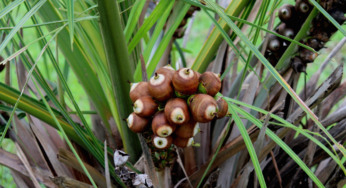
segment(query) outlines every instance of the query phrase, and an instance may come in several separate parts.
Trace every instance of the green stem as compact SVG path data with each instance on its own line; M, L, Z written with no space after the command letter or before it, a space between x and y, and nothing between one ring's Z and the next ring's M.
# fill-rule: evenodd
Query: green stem
M102 0L97 1L100 14L101 30L103 37L106 53L107 62L111 78L113 89L113 93L116 98L119 116L124 118L128 116L132 111L131 101L129 95L130 85L125 81L133 82L133 78L132 73L135 69L130 62L129 55L128 53L120 17L118 4L116 1ZM141 154L141 146L137 135L129 129L125 121L121 121L122 135L125 151L131 156L130 161L135 163Z

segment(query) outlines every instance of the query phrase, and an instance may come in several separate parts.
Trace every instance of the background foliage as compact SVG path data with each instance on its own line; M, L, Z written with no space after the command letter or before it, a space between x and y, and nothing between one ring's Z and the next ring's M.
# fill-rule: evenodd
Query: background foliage
M188 68L192 65L194 61L201 49L207 37L210 33L210 29L213 25L213 23L204 11L195 12L191 33L189 33L188 40L184 49ZM58 60L61 71L69 69L67 78L67 83L79 107L83 111L91 111L95 110L90 107L89 98L85 92L74 72L66 61L63 53L59 53ZM313 64L309 64L307 71L307 81L316 72L332 49L344 36L338 31L327 44L327 48L320 51L321 55L317 58ZM39 68L46 79L54 83L58 84L58 76L50 59L46 51L37 63L37 67ZM334 59L323 72L317 85L319 85L332 73L339 63L344 61L346 57L346 47L343 47L342 49ZM5 187L14 187L13 178L9 175L9 171L6 167L0 166L0 175L1 179L0 184ZM37 39L38 36L36 28L23 29L23 38L25 43L27 44ZM14 15L14 22L17 23L27 12L26 7L22 4L10 14ZM28 47L33 57L38 57L43 47L41 43L37 42ZM2 147L7 151L15 153L16 149L11 141L6 140L2 143ZM15 68L11 68L11 86L19 90ZM301 76L296 92L300 93L304 86L304 81ZM73 102L68 98L65 92L65 102L74 112ZM91 115L85 115L86 122L91 126L92 123ZM50 44L51 51L55 52L56 48L56 44L53 40ZM288 1L282 0L279 5L289 3L294 4L293 0ZM36 24L30 19L23 26ZM5 71L0 74L0 80L5 80ZM48 33L50 31L45 27L40 27L44 33ZM46 21L37 16L38 23L44 23ZM80 7L75 8L75 15L83 9ZM179 57L177 50L173 50L173 56ZM60 9L61 14L65 15L68 10ZM183 42L181 38L176 41L183 47ZM131 58L138 58L135 53L131 54ZM262 41L258 39L255 45L259 45ZM238 66L238 72L242 70L243 66ZM51 36L46 36L47 41L51 40ZM18 36L14 36L15 41L19 40ZM339 103L332 108L334 109L338 108ZM121 15L126 17L126 10ZM189 19L187 25L193 20ZM267 28L266 24L261 27ZM0 7L4 7L3 2ZM276 24L278 23L278 19L276 19ZM14 66L11 60L11 66ZM125 117L117 117L121 119ZM133 8L132 5L129 9ZM344 74L342 81L345 77ZM135 28L136 31L139 28Z

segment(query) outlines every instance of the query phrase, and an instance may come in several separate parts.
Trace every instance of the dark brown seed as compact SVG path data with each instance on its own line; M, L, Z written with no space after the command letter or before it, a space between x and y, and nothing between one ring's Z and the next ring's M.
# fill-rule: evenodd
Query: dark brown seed
M273 52L278 51L280 49L281 45L280 39L276 36L271 34L269 36L267 49L268 49Z
M309 3L304 1L305 0L297 0L295 6L295 10L299 13L303 15L307 15L311 10L310 4Z
M331 34L326 31L322 28L313 28L312 31L311 36L312 34L312 38L314 38L322 42L328 42L330 38Z
M300 56L303 61L303 62L308 63L313 62L316 58L318 55L317 53L304 48L304 49L301 50L300 55Z
M306 45L316 50L317 51L323 48L323 44L319 41L317 39L311 38L307 40Z
M293 39L294 38L296 34L294 29L293 28L288 26L286 23L282 23L278 28L278 32L279 34L291 39Z
M294 18L295 13L296 15L295 7L293 5L289 4L286 4L281 6L278 12L279 12L279 17L281 21L286 23L291 21L292 23L292 18Z
M330 9L328 12L330 15L332 17L340 24L342 25L346 20L345 13L337 7Z
M306 72L306 65L301 59L301 58L296 56L296 57L293 58L291 62L291 66L297 73Z

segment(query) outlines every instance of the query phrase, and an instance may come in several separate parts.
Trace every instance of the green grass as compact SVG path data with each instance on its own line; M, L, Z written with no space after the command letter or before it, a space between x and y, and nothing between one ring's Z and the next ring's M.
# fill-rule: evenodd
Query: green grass
M70 69L70 74L68 78L68 85L74 87L70 87L71 91L74 95L77 102L81 109L82 110L90 110L90 106L88 100L88 98L74 73ZM43 75L47 78L49 77L51 81L57 84L57 75L51 63L48 58L41 58L38 63L38 68L42 71ZM16 186L10 173L10 170L6 167L0 166L0 185L7 188L7 187L11 188ZM28 43L36 39L37 37L35 28L28 29L24 29L23 34L24 42ZM15 69L15 65L13 61L11 61L11 84L13 88L18 88L18 83L16 74ZM39 43L35 43L28 48L35 59L39 54L42 48ZM10 152L15 153L15 148L13 142L5 138L3 145L3 149ZM21 18L26 11L24 5L21 5L19 11L19 16L16 18ZM59 64L62 68L65 63L64 57L61 52L59 55ZM5 70L0 73L0 80L5 80ZM50 46L53 52L55 52L55 41ZM91 123L91 119L89 115L85 116L90 126ZM32 21L30 19L23 25L33 25ZM68 100L66 100L68 105L74 111L72 103ZM47 31L45 27L41 27L45 33ZM48 41L51 37L47 37ZM66 96L65 99L69 99ZM47 69L45 66L46 63Z

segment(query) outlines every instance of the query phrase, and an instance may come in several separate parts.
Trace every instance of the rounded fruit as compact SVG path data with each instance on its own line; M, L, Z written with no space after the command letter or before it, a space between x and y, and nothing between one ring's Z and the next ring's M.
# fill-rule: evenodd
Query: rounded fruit
M139 116L144 118L153 116L157 111L158 109L158 104L153 100L151 96L144 96L140 98L136 100L136 101L133 105L133 109L135 113Z
M343 24L346 20L345 13L340 8L342 7L334 7L329 10L328 11L329 15L334 18L336 22L337 22L341 25L343 25ZM338 30L332 23L328 20L326 24L327 25L326 30L331 31L329 32L334 32Z
M267 48L271 51L274 52L279 50L281 46L281 44L280 39L276 36L272 34L269 35L269 36Z
M148 82L140 82L136 83L131 83L130 96L132 102L134 102L141 97L146 96L150 96L150 93L148 88L149 84Z
M175 137L173 141L173 144L177 146L177 147L184 148L188 147L194 144L194 140L193 137L189 138L187 138Z
M172 80L173 75L176 71L176 69L175 71L169 63L168 65L167 65L156 70L157 75L158 74L162 74L166 76L168 78Z
M226 101L221 97L218 97L215 99L218 107L217 117L218 119L222 118L227 115L228 109L228 105Z
M293 39L294 38L296 34L295 30L291 27L290 27L285 23L281 23L283 24L280 24L278 28L278 32L279 34L291 39Z
M147 119L137 116L134 112L129 115L129 116L126 120L128 126L130 130L134 131L132 132L140 133L144 132L147 128L149 124L150 120L148 119Z
M174 133L177 137L184 138L190 138L195 136L200 130L199 123L192 119L190 119L190 121L185 124L181 125L183 126L178 126Z
M168 101L165 107L164 111L166 119L172 124L179 125L181 125L188 122L190 120L190 116L188 106L185 100L180 98L173 98Z
M155 115L152 122L152 129L155 135L162 137L167 137L169 136L175 131L176 127L176 126L172 124L167 120L163 111L156 113Z
M273 67L275 67L278 61L277 55L273 53L269 52L266 52L266 56L265 56L269 62L270 62Z
M295 72L299 73L302 72L306 72L306 64L304 63L303 62L301 58L296 56L296 57L293 58L291 62L291 66L295 71Z
M193 116L194 120L201 123L206 123L212 120L216 117L218 111L217 104L213 97L210 96L206 94L195 94L197 95L193 95L188 98L188 103L191 113Z
M200 82L199 89L200 92L204 93L205 90L205 94L210 94L208 95L214 96L220 91L221 87L221 81L219 75L209 71L207 72L205 72L200 76L199 81Z
M170 136L163 138L156 135L153 135L152 138L152 143L155 148L163 150L164 149L168 149L171 145L173 141L173 137L171 136Z
M151 96L159 102L162 102L166 101L174 96L174 92L171 83L171 79L168 78L162 74L159 74L155 73L155 76L150 79L148 88Z
M322 42L328 42L330 40L331 34L331 33L326 31L322 28L314 28L311 34L312 38L314 38Z
M319 55L315 52L309 50L305 48L303 48L300 53L300 58L304 61L302 62L308 63L313 62L317 57Z
M286 4L281 6L278 12L278 15L281 21L286 23L294 20L293 19L293 18L296 13L295 11L295 7L293 5L289 4Z
M323 48L323 46L322 42L321 42L314 38L311 38L307 40L306 45L312 48L317 51L318 51Z
M308 12L312 9L311 8L309 3L304 1L305 0L297 0L295 5L295 9L298 13L305 14L310 13Z
M199 82L198 81L198 76L195 71L192 70L188 68L181 68L174 73L172 81L174 90L184 95L189 95L194 94L197 90Z

